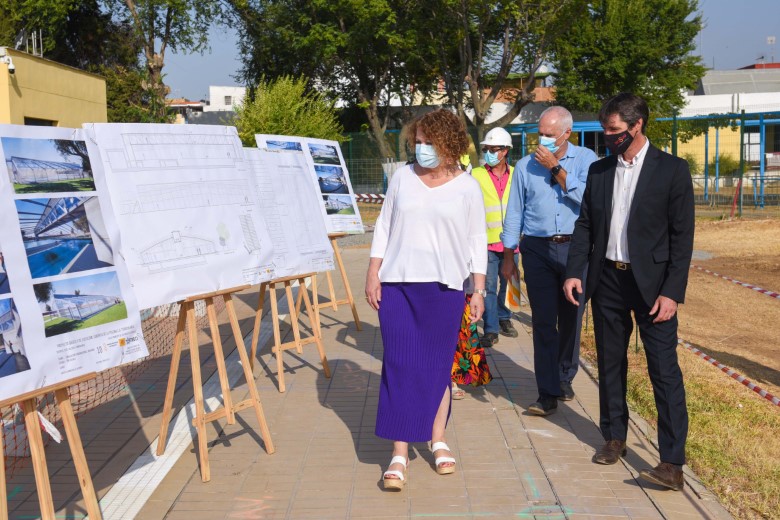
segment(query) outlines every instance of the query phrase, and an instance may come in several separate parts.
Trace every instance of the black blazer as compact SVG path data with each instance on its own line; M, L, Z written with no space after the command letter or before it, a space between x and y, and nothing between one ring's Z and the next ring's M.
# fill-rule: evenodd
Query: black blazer
M663 152L650 144L644 160L630 209L627 233L628 249L632 270L643 299L651 308L659 294L668 297L681 304L684 300L693 247L695 214L692 182L687 161ZM595 162L590 167L579 218L576 222L567 263L567 278L580 278L588 264L586 298L590 298L598 285L605 260L611 218L614 181L617 157L613 155Z

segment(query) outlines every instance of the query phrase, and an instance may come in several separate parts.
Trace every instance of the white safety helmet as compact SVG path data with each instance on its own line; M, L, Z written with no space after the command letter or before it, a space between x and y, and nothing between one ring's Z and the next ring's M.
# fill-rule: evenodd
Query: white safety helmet
M487 146L502 146L512 148L512 142L511 135L503 128L497 127L490 130L486 135L484 140L479 144Z

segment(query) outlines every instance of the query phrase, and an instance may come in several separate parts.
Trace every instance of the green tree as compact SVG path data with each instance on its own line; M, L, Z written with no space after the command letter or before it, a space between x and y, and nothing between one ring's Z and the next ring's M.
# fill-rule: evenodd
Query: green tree
M524 106L533 101L537 70L551 57L556 43L565 38L571 26L580 23L584 0L518 0L511 2L488 0L469 1L463 0L440 0L430 10L431 22L425 26L427 37L422 40L435 47L437 68L444 83L448 101L469 126L476 127L479 141L490 128L508 124L517 117ZM505 114L487 125L486 121L499 95L512 103ZM509 88L507 81L511 73L519 73L524 76L522 88Z
M652 117L673 116L684 106L683 91L694 88L705 71L699 57L691 54L695 47L695 38L702 27L701 15L696 14L698 6L697 0L594 0L589 2L580 19L557 44L552 63L557 71L555 83L557 102L570 109L596 113L605 99L622 91L634 92L647 100ZM652 123L647 131L654 131Z
M17 34L24 30L28 32L43 31L43 47L39 50L46 54L57 46L61 30L66 25L69 14L79 5L79 0L4 0L0 5L0 44L7 46L13 46L14 40Z
M112 122L149 122L160 121L150 114L151 97L142 89L144 70L139 64L140 44L133 26L129 19L114 13L106 2L99 0L84 0L77 2L62 2L58 0L9 0L8 4L0 4L0 45L12 45L16 35L24 30L41 30L44 35L44 58L102 75L106 80L108 120Z
M218 19L222 12L219 0L108 0L114 12L128 12L145 61L145 77L142 81L141 86L148 96L150 107L150 115L153 120L164 121L168 119L165 101L169 89L164 83L163 69L167 50L189 52L199 52L207 49L208 39L208 30L212 23Z
M46 282L44 283L40 283L33 285L34 293L37 301L41 303L45 303L49 301L53 295L53 286L51 282Z
M82 169L91 177L93 176L91 166L91 164L85 141L69 140L54 140L55 146L58 152L63 158L78 157L82 164Z
M256 85L262 76L272 79L287 75L295 77L305 76L311 80L310 87L329 93L351 106L357 106L365 113L371 135L383 157L395 156L384 134L392 113L389 109L392 100L408 107L414 92L431 88L435 72L422 52L430 47L419 39L428 35L420 32L419 25L429 17L429 6L404 0L231 0L234 10L242 26L242 46L244 61L241 77L249 85Z
M235 122L240 138L245 146L256 146L254 135L258 133L301 136L341 141L345 140L342 127L337 117L333 102L317 91L307 90L307 81L302 77L297 79L289 76L282 76L275 80L262 79L254 91L251 99L246 100L244 104L238 107Z

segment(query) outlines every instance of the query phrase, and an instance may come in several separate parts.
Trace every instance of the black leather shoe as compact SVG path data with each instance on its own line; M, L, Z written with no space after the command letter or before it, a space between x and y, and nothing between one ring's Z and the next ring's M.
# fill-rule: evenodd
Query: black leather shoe
M566 401L570 401L574 399L575 395L572 386L571 382L560 381L560 387L562 395L558 396L558 400Z
M551 414L555 412L557 408L557 401L555 398L551 398L539 397L537 401L532 404L528 407L528 413L539 416L546 416Z
M497 333L484 333L480 339L480 347L487 348L491 347L497 343L499 339Z
M626 455L626 442L618 440L609 440L598 450L593 459L595 463L606 465L611 465L617 463L621 457Z
M514 327L511 320L499 320L500 330L500 334L509 337L513 337L513 338L518 336L518 331Z
M654 468L640 471L640 476L645 480L665 487L677 491L683 490L685 482L682 468L670 463L662 463Z

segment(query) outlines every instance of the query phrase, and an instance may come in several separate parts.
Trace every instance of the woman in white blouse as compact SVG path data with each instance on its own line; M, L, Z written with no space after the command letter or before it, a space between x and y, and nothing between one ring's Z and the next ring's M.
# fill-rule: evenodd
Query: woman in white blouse
M383 364L376 427L376 435L395 441L390 466L383 476L384 488L400 489L404 486L409 442L431 442L438 474L454 473L455 460L444 440L451 400L450 389L451 368L460 326L464 299L463 282L473 274L474 294L471 300L471 320L479 320L484 309L487 239L483 198L478 183L458 167L458 159L467 151L468 141L465 126L457 116L445 109L422 115L409 125L407 135L415 150L416 162L401 168L393 174L374 233L365 291L370 305L378 311L384 347Z

